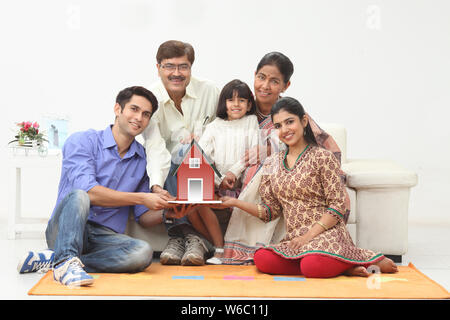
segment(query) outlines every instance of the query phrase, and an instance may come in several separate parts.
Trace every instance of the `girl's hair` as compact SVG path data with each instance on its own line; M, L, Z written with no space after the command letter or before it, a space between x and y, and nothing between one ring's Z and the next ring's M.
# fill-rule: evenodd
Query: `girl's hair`
M295 99L291 97L283 97L276 102L272 107L271 112L271 117L273 122L273 116L283 110L291 114L298 116L300 120L304 117L306 113L303 107L300 102ZM305 139L307 143L314 145L318 145L314 135L311 128L309 121L305 129L306 130Z
M283 76L284 83L287 84L289 81L294 71L293 64L289 58L283 54L279 52L270 52L265 55L260 61L257 66L256 72L266 65L273 65L277 67Z
M243 98L248 100L251 106L250 110L245 114L247 115L251 114L255 114L256 110L256 105L255 100L253 94L247 84L241 81L242 80L235 79L226 84L223 88L221 92L219 97L217 111L216 116L223 119L228 119L227 109L226 102L227 99L232 99L235 93L236 93L238 97Z

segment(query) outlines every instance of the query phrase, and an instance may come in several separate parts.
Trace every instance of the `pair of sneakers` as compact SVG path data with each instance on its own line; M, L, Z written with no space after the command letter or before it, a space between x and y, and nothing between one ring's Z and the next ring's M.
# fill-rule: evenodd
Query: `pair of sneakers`
M83 269L84 266L78 257L73 257L62 262L55 266L53 266L54 262L54 252L51 250L45 250L41 251L29 251L19 262L17 269L19 273L41 272L46 272L51 268L53 271L53 276L54 280L64 285L72 287L91 285L94 281L93 277L87 274Z
M198 236L194 234L186 234L185 238L179 237L172 237L170 238L166 247L160 256L160 260L161 264L166 265L173 265L194 266L199 266L205 264L205 253L209 251L203 240Z

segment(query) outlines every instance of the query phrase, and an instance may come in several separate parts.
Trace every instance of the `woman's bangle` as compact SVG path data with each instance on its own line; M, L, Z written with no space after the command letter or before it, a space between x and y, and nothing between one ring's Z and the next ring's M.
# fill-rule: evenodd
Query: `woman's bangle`
M315 223L319 225L326 231L329 229L326 225L319 221L318 221Z
M257 204L257 208L258 216L260 219L264 219L262 217L262 213L263 209L261 205Z

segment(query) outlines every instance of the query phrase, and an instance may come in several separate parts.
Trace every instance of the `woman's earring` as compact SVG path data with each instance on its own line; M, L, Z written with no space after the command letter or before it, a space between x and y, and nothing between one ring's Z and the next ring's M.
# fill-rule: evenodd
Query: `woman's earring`
M303 136L306 136L306 128L304 128Z

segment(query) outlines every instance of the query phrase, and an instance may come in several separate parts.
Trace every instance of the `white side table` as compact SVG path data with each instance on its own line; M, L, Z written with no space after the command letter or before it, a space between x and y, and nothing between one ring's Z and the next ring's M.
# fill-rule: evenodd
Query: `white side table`
M8 175L9 179L8 184L8 239L15 239L17 234L23 232L44 232L48 221L48 219L38 218L26 218L22 217L22 172L22 168L32 168L38 170L44 168L53 168L56 170L60 171L62 156L60 150L50 150L48 156L42 157L36 154L22 155L16 155L10 154L8 160Z

